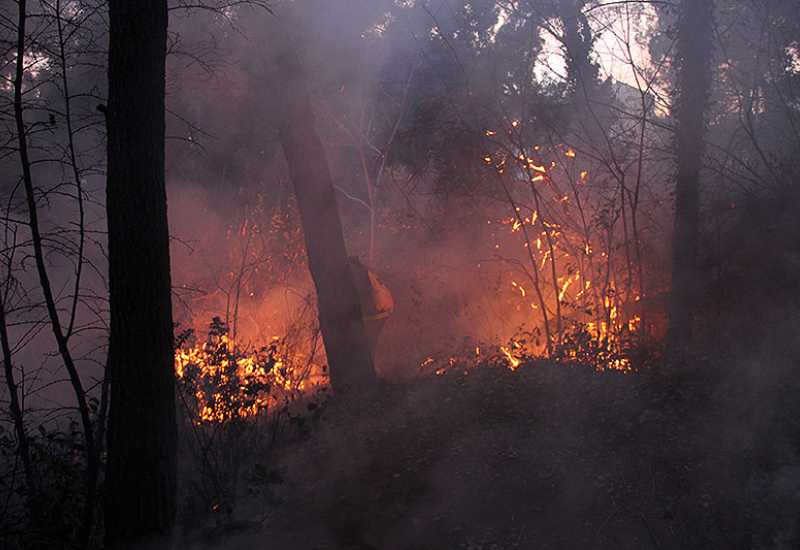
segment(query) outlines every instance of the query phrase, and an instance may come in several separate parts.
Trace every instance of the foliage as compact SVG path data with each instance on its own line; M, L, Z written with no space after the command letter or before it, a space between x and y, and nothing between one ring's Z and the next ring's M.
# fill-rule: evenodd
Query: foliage
M281 482L281 476L271 465L271 453L286 435L305 433L308 427L307 416L317 417L328 390L324 385L306 384L309 370L294 370L282 356L284 341L276 339L266 346L254 349L239 346L228 338L228 327L216 316L210 324L205 343L197 347L192 329L178 335L176 350L176 375L184 436L181 466L187 488L183 496L181 518L186 529L202 527L211 520L218 524L229 523L243 499L255 500L258 507L274 505L273 487Z
M85 454L85 443L79 422L74 418L67 417L65 422L41 424L28 433L30 452L35 464L38 485L35 493L25 484L18 458L15 439L10 431L0 430L0 478L6 492L0 517L0 546L11 548L24 547L31 544L41 547L54 547L66 541L75 541L78 536L82 510L85 500L84 480L86 467ZM36 502L39 516L33 524L27 505L31 502Z
M254 351L239 348L228 337L228 329L219 317L214 317L210 326L207 341L201 346L186 346L194 338L191 330L179 335L176 357L177 382L182 399L191 417L202 421L219 422L256 415L268 406L268 400L275 377L284 375L282 364L277 357L277 346L275 342Z

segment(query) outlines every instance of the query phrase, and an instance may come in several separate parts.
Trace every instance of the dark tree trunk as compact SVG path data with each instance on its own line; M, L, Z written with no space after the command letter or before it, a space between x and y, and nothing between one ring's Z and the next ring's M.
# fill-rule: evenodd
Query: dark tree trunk
M706 111L711 84L711 72L713 17L713 1L683 0L678 27L677 48L677 97L673 105L676 125L676 149L678 169L676 185L676 198L672 264L672 283L668 340L669 353L674 357L683 353L690 347L692 335L692 325L697 295L699 275L697 268L699 229L700 172L703 158Z
M166 0L110 0L109 91L107 113L108 141L107 201L110 302L110 339L107 375L111 377L110 416L105 512L106 548L150 548L168 542L174 523L176 504L176 423L168 225L165 185L165 62L168 14Z
M587 1L583 0L560 0L558 9L563 26L563 47L566 59L567 79L574 93L586 94L594 86L598 76L598 66L591 61L594 40L589 21L582 11Z
M22 408L19 400L18 389L14 376L13 355L6 318L6 301L8 294L8 288L11 284L11 270L12 260L8 258L8 268L4 288L0 288L0 344L2 348L2 356L7 388L9 393L9 407L17 440L17 451L23 465L29 511L29 520L32 527L41 527L36 524L39 517L38 500L39 496L38 485L32 462L28 438L25 427ZM17 46L17 58L14 84L15 100L14 108L17 127L21 161L25 177L30 178L30 163L27 157L27 143L23 118L22 91L23 68L22 60L25 49L25 32L27 16L27 6L24 0L19 3ZM16 247L16 237L15 243L8 249L13 258L13 251Z
M344 238L331 175L322 143L316 132L311 102L306 86L303 70L295 52L288 49L279 58L281 120L279 124L280 139L294 187L302 223L310 270L317 292L320 326L327 354L332 387L338 392L369 388L376 380L357 293L350 272Z

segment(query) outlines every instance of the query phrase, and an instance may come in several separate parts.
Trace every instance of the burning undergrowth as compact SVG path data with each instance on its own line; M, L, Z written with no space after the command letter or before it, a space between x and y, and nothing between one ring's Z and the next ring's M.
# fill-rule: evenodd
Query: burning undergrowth
M560 142L542 142L540 129L524 120L510 119L481 135L485 153L468 161L480 167L484 194L443 198L422 192L427 185L435 189L435 178L420 177L412 196L399 184L384 186L373 204L358 200L359 189L338 188L350 251L369 251L370 266L395 294L396 310L386 323L374 362L381 376L394 379L474 370L483 366L515 369L542 361L586 366L597 371L615 370L627 373L641 370L656 359L664 333L663 295L666 287L658 265L643 258L653 256L649 238L659 218L627 181L617 181L598 160ZM326 361L316 319L316 305L296 206L287 191L276 199L265 191L276 182L243 188L232 207L220 206L209 192L190 185L173 186L178 205L172 222L177 244L173 245L173 261L181 299L175 317L192 329L183 335L176 357L176 371L184 392L192 399L191 416L200 422L222 423L254 417L327 386ZM403 179L403 167L392 167L386 178ZM210 317L215 319L206 339L198 339ZM364 205L371 207L368 221L364 218Z
M175 358L175 368L182 400L191 417L200 422L224 422L254 417L264 412L289 406L299 398L315 393L327 385L326 367L316 362L316 354L298 355L292 352L289 337L275 338L267 345L256 348L239 345L229 337L227 326L218 318L213 318L206 341L198 342L193 331L189 329L179 336ZM309 343L313 351L318 349L317 341Z
M634 330L624 330L618 339L597 338L590 327L576 323L564 332L562 343L554 349L551 356L535 351L540 347L540 336L536 331L520 332L504 345L488 343L465 344L465 348L459 353L429 355L419 366L419 374L441 376L447 374L459 374L468 375L477 368L500 368L515 371L525 366L532 367L542 363L573 365L588 368L597 372L616 371L626 374L640 372L657 362L661 355L661 345L657 342L644 342Z
M270 468L270 454L288 425L302 429L308 415L327 399L327 369L317 361L318 335L304 343L306 352L299 354L293 344L292 334L280 338L276 337L266 345L257 347L237 343L230 335L227 325L217 316L210 324L205 339L199 340L191 328L179 335L176 342L175 367L180 408L186 429L182 448L189 458L184 465L191 465L184 474L188 487L183 508L185 526L202 525L212 516L217 522L229 521L244 497L267 494L279 479Z
M211 207L213 200L197 187L183 186L175 201L179 203L173 251L179 301L175 314L180 326L187 327L176 336L175 368L183 404L190 420L204 424L240 422L286 409L301 398L308 399L327 387L325 352L319 329L296 210L293 204L268 205L261 193L255 193L243 208L222 215L219 208Z
M373 265L395 295L396 312L387 322L375 365L386 378L404 378L493 366L515 370L522 365L543 360L584 365L597 370L639 371L657 357L663 332L663 312L653 305L663 293L661 282L646 294L643 288L652 268L640 259L647 240L626 226L624 207L630 197L619 199L615 182L609 183L599 167L564 145L526 145L525 124L514 119L506 131L485 131L488 152L482 160L487 185L494 185L496 196L410 202L400 191L382 190L383 202L369 228L348 211L350 194L343 194L343 214L350 220L348 240L356 251L365 248L365 235L378 235ZM236 418L249 418L327 385L325 355L316 320L316 307L296 207L291 199L270 202L264 192L252 190L228 212L199 188L184 185L176 196L178 205L172 233L191 236L177 239L172 251L181 299L175 317L192 329L182 335L175 365L180 382L195 402L192 416L204 422L226 422ZM215 319L206 339L198 339L210 317ZM478 214L486 223L474 223Z

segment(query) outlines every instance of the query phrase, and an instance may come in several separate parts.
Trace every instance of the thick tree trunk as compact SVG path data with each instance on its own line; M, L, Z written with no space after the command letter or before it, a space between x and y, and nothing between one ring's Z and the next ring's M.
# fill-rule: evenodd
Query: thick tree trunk
M706 111L711 84L711 72L713 17L713 1L683 0L677 39L677 96L674 106L674 116L676 123L676 147L678 170L676 185L676 198L672 264L672 283L668 340L669 354L675 357L686 351L691 344L693 319L697 295L699 275L697 268L699 229L700 172L703 158Z
M165 185L165 64L168 12L166 0L110 0L109 95L107 113L108 141L107 211L110 300L110 340L107 372L111 379L110 418L105 512L106 548L149 548L168 543L174 522L176 506L176 423L168 225Z
M287 47L278 60L281 78L279 95L281 119L279 123L280 139L297 199L303 228L310 270L317 292L320 326L327 354L332 387L338 392L369 388L376 380L357 293L350 272L344 238L331 175L323 146L316 132L312 108L302 68L295 52Z

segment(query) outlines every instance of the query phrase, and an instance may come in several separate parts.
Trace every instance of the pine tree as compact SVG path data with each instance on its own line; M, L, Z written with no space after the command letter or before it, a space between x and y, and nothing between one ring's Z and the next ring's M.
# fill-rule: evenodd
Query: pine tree
M168 16L166 0L110 0L109 92L107 114L108 144L107 201L110 302L110 338L107 375L111 376L111 396L105 513L106 549L156 547L169 538L174 522L176 506L176 428L169 246L165 184L165 64Z

